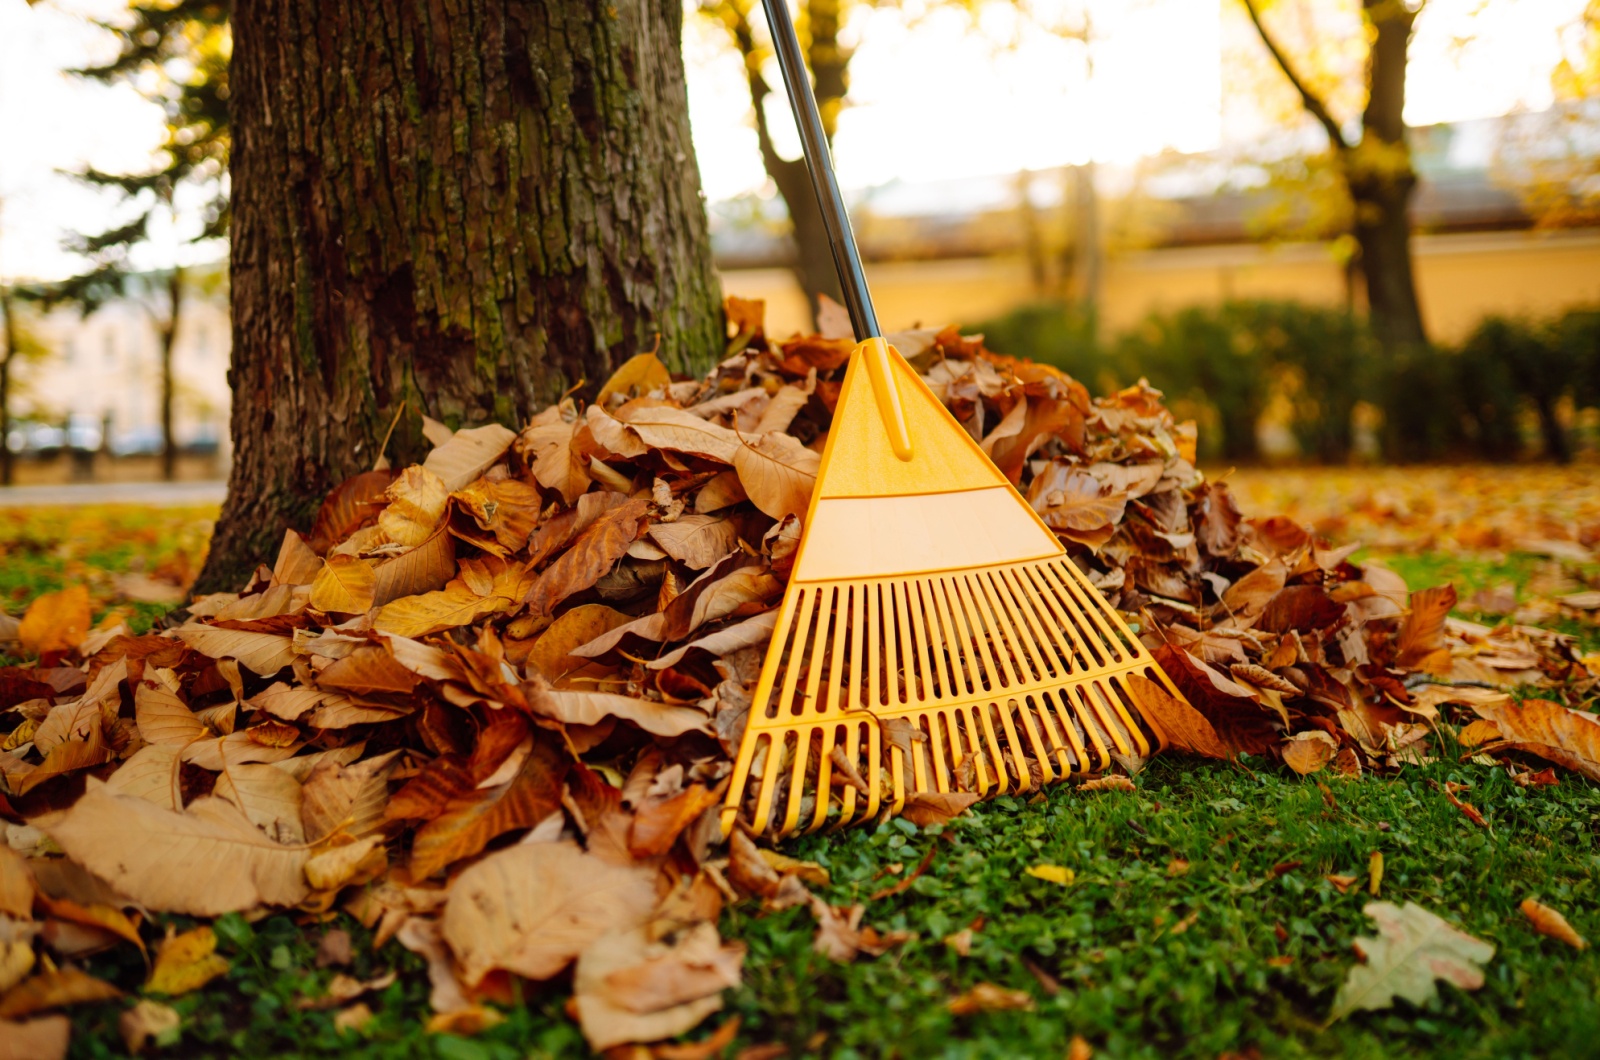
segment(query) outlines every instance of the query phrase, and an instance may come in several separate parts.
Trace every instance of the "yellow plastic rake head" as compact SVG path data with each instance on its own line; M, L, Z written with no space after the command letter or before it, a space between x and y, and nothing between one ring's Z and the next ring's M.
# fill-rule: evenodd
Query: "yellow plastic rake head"
M1161 740L1143 721L1128 677L1139 674L1178 694L1127 626L1067 557L1055 536L895 350L877 337L857 346L844 381L795 563L752 704L721 822L726 833L746 806L752 830L780 835L871 819L887 805L898 812L910 792L1015 792L1109 765L1112 753L1147 755Z

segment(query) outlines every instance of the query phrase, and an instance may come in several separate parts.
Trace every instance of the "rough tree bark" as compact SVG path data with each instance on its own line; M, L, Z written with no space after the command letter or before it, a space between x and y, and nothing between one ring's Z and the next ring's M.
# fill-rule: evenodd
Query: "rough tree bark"
M459 428L494 421L514 426L541 404L582 379L596 387L620 358L659 345L664 359L703 366L721 349L721 316L688 120L681 47L682 7L663 0L417 0L320 4L307 0L242 0L234 7L233 108L232 364L234 461L226 503L198 590L229 587L275 548L285 526L306 527L321 497L344 476L373 466L390 422L405 409L385 455L398 465L421 457L420 412Z
M1384 352L1395 356L1427 342L1413 275L1409 207L1417 182L1403 117L1408 45L1421 4L1412 6L1402 0L1361 0L1369 40L1365 76L1368 93L1359 140L1349 140L1323 100L1312 90L1265 27L1260 15L1260 0L1242 0L1260 38L1311 114L1325 130L1353 205L1352 232L1359 250L1355 262L1363 277L1372 329Z
M9 444L10 418L10 389L12 364L17 355L18 333L14 317L14 304L10 290L0 286L0 322L3 326L4 346L4 358L0 360L0 485L11 486L14 481L14 455Z

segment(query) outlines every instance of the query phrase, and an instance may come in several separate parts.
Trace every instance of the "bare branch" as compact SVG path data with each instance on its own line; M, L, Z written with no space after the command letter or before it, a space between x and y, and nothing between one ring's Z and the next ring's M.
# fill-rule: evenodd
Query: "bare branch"
M1323 100L1316 95L1294 69L1287 56L1269 34L1260 16L1256 0L1241 0L1262 41L1292 86L1299 94L1306 109L1323 127L1336 150L1348 150L1351 146L1345 139L1338 123L1332 116Z

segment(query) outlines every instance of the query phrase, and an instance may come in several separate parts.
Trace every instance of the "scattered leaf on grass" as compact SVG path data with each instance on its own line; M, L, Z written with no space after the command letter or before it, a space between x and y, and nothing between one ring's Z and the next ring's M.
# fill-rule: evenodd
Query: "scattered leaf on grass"
M947 823L961 815L981 797L975 793L957 792L942 793L938 792L915 792L907 795L901 814L915 824L925 827L930 825Z
M1073 869L1051 864L1040 864L1029 867L1026 871L1028 875L1045 881L1063 885L1071 885L1075 879L1075 873Z
M1118 774L1112 774L1087 780L1078 786L1080 791L1110 791L1133 792L1138 789L1129 777Z
M24 652L32 657L65 652L81 644L91 625L91 604L87 588L80 584L55 592L45 593L35 598L23 615L17 630L17 638Z
M1009 989L985 982L977 984L962 994L950 1000L947 1007L954 1016L966 1016L985 1011L1001 1011L1010 1010L1031 1011L1034 1007L1033 997L1025 991Z
M229 971L228 962L215 952L217 940L211 926L202 926L180 934L170 935L158 949L153 969L145 988L149 992L178 997L197 989Z
M1355 1011L1389 1008L1397 997L1419 1005L1436 996L1435 979L1442 979L1464 990L1475 990L1484 983L1481 966L1493 958L1495 947L1456 929L1436 915L1411 902L1399 907L1387 902L1369 902L1363 911L1378 923L1378 936L1357 938L1353 944L1364 961L1352 967L1338 993L1329 1020L1337 1020Z
M1338 742L1327 733L1319 729L1296 734L1285 741L1282 750L1284 761L1298 774L1304 776L1319 771L1334 759L1338 751Z
M1588 943L1570 924L1560 912L1530 897L1521 903L1520 910L1538 932L1565 943L1575 949L1582 950L1588 948Z
M128 1053L138 1055L152 1039L157 1046L167 1046L175 1043L181 1023L181 1015L172 1007L150 999L141 999L137 1004L122 1013L118 1019L118 1029Z

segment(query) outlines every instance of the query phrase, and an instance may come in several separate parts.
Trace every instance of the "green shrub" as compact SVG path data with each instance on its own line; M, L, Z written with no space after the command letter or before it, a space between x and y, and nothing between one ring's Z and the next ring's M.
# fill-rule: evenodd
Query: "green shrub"
M1290 301L1238 300L1155 312L1111 343L1097 341L1092 316L1060 302L1030 305L979 326L992 350L1056 365L1102 394L1143 376L1165 393L1175 414L1200 420L1202 457L1248 463L1260 457L1256 433L1266 409L1279 399L1287 404L1290 429L1304 458L1326 463L1342 463L1352 456L1354 412L1365 401L1383 412L1383 449L1389 460L1411 462L1461 456L1500 461L1519 458L1526 448L1522 423L1535 419L1544 456L1569 461L1574 447L1559 412L1568 397L1580 407L1600 407L1600 308L1575 309L1542 323L1503 317L1487 317L1458 348L1426 347L1387 357L1377 346L1361 318L1340 309Z
M1091 390L1102 393L1133 381L1137 377L1113 371L1098 340L1095 316L1077 306L1061 302L1041 302L1020 307L998 318L984 322L966 330L981 332L989 349L1012 356L1023 357L1058 368L1086 384Z

